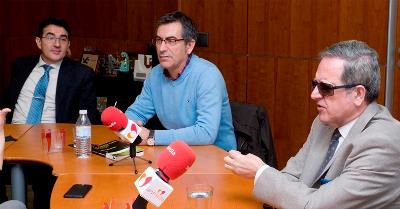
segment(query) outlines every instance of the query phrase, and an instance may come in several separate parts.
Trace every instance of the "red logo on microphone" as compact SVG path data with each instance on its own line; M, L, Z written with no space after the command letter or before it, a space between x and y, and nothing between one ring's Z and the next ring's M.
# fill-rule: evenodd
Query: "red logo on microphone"
M165 194L165 191L164 191L160 189L157 190L158 195L163 196L161 195Z
M152 177L150 176L146 177L146 173L143 173L139 178L138 183L139 187L142 187L148 184L152 179Z
M135 123L132 123L131 128L131 132L130 132L127 134L127 138L132 139L136 137L137 133L137 128Z
M135 124L133 123L131 127L131 131L137 132L137 129Z

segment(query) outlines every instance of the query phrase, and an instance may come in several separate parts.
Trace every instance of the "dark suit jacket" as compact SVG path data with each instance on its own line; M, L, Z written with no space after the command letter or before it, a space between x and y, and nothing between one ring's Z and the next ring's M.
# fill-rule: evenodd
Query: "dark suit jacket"
M96 94L94 74L93 70L84 65L72 60L68 58L64 58L60 67L57 83L56 96L56 123L75 123L79 114L79 109L87 109L89 118L93 124L98 124L100 120L99 114L96 108ZM11 108L14 112L14 108L22 88L26 80L39 60L39 56L32 56L19 58L13 63L10 83L4 95L0 101L0 105L2 108L7 107ZM12 112L7 115L7 123L11 123L13 112Z
M270 166L276 167L276 159L270 127L267 112L263 108L253 104L249 104L238 102L230 102L232 113L232 117L234 129L235 134L237 142L237 150L244 154L251 153L259 157L266 163Z

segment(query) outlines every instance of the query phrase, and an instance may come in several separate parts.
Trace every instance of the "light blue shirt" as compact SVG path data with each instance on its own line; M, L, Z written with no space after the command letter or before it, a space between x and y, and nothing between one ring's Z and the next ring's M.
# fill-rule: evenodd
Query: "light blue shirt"
M155 145L167 145L176 140L180 139L191 145L199 145L214 144L226 150L236 149L237 146L233 128L231 111L225 82L222 75L216 66L210 62L192 54L191 60L181 75L175 80L168 79L163 73L163 68L159 65L153 68L145 81L141 94L136 99L134 103L127 109L126 114L129 119L136 121L141 120L144 124L156 114L162 124L167 130L155 130Z

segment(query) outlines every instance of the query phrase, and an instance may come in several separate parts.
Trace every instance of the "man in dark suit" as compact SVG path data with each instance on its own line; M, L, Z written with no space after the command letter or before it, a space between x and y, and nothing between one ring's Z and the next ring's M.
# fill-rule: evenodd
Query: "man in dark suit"
M12 75L9 87L0 101L0 107L8 107L13 110L7 117L7 123L26 123L35 87L38 81L43 74L44 70L42 66L48 63L52 68L49 73L49 78L45 101L41 121L43 123L75 123L79 115L79 109L87 109L89 117L92 123L99 123L99 114L96 108L96 95L94 76L94 72L88 67L72 60L66 57L67 51L70 45L70 26L63 20L51 17L39 23L38 33L35 41L38 47L42 51L41 55L20 58L15 61L12 67Z
M27 123L31 124L44 123L75 123L79 115L79 109L87 109L88 115L92 123L98 123L100 120L99 114L96 108L96 95L94 76L94 71L85 66L66 57L70 44L71 31L69 25L64 20L53 17L49 17L41 22L38 27L37 36L35 40L37 46L41 51L41 55L19 58L13 64L10 84L4 95L0 101L0 107L7 107L12 109L11 114L8 114L7 123L23 124ZM52 168L42 164L27 163L23 165L26 182L31 183L34 191L34 208L41 209L49 208L51 191L56 179L52 174ZM6 162L4 171L0 179L0 201L7 199L5 193L4 181L9 181L9 171L10 167ZM37 106L39 100L40 106Z

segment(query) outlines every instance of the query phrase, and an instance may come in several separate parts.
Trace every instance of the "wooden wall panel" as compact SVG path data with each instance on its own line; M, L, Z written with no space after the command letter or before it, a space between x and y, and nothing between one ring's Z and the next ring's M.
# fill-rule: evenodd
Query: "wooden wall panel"
M0 95L2 95L5 88L6 88L6 84L5 83L4 78L6 75L2 73L5 63L4 57L5 55L4 45L5 43L4 29L5 17L6 19L4 8L4 1L0 1Z
M396 32L396 41L395 60L395 65L393 93L393 115L398 119L400 119L400 84L399 59L400 53L398 50L400 47L400 21L398 20L397 19ZM400 6L398 6L397 10L398 16L400 13Z
M365 41L372 47L376 49L380 56L380 62L385 64L386 60L387 27L388 7L388 1L363 0L351 1L342 0L340 3L339 14L338 13L339 23L338 27L339 35L338 39L341 40L355 39Z
M313 40L315 40L314 24L313 19L313 4L312 0L293 0L290 9L290 15L291 13L290 20L290 56L301 57L305 57L314 56L314 54L311 54L314 44Z
M7 18L5 14L6 14L5 11L5 3L4 1L0 1L0 38L3 38L4 36L5 27L4 26L6 18ZM1 50L0 52L1 54ZM1 56L0 58L1 60Z
M274 141L277 152L278 166L283 167L290 156L295 154L305 141L307 135L309 131L309 124L305 123L308 121L309 101L309 94L310 90L309 85L311 78L309 74L309 61L305 60L287 59L278 59L277 62L276 89L274 118L272 120L274 124Z
M154 14L153 8L154 6L154 2L145 0L138 1L134 1L130 0L128 3L128 9L127 11L129 19L127 24L128 28L128 39L131 41L135 41L140 40L150 42L153 36L153 30L156 19L153 14Z
M54 15L62 17L68 21L72 29L72 36L91 38L120 39L127 39L127 0L92 0L88 1L74 0L54 0L52 3L54 10Z
M373 48L378 52L380 59L379 58L380 63L384 65L386 64L387 48L387 40L388 20L389 0L375 1L377 0L368 0L364 8L365 14L364 12L365 19L363 23L363 27L365 34L364 40Z
M159 1L155 0L151 1L145 0L128 0L128 8L127 12L128 16L128 20L127 24L128 28L128 37L127 50L131 52L146 52L150 43L151 45L151 40L155 35L155 31L157 22L161 16L169 12L178 10L178 0L167 0Z
M247 54L247 0L220 0L216 1L196 0L185 0L181 2L181 10L191 17L197 25L199 31L205 32L209 32L209 47L200 50L217 52L232 53L240 53Z
M11 65L13 61L14 61L16 57L32 55L33 54L38 54L38 49L36 45L34 37L30 36L26 36L28 37L20 37L10 38L6 37L4 41L4 63L1 67L0 72L1 76L0 78L2 84L3 82L4 89L8 84L10 79L11 69Z
M19 0L15 1L11 0L2 0L1 4L3 8L2 13L2 21L3 23L0 29L2 32L2 49L1 47L2 54L1 56L3 61L0 64L0 70L1 76L0 81L2 88L0 96L2 95L9 82L10 76L10 67L12 62L16 57L34 54L38 52L34 39L37 33L37 23L46 16L51 10L50 0L39 0L23 1ZM29 24L32 22L38 22L34 24Z
M290 17L291 19L290 10L291 1L271 0L267 1L255 0L248 0L249 4L248 19L249 20L248 25L249 29L248 34L248 48L249 54L275 55L284 56L288 55L290 50Z
M194 53L203 58L208 60L213 63L218 67L222 74L224 78L228 91L229 99L232 101L237 101L246 102L246 93L247 71L247 60L246 56L225 54L212 53L197 51Z
M93 51L97 48L95 45L91 45L87 43L87 39L86 38L78 37L72 37L70 40L70 45L71 57L76 60L80 60L84 48L89 48L93 50Z
M386 67L385 65L381 65L380 68L381 79L380 92L379 96L377 100L378 103L384 105L385 95L386 79Z
M229 94L229 98L233 101L246 101L246 93L247 71L247 57L244 55L220 54L218 55L219 59L216 63L220 68L225 80Z
M317 114L315 103L310 98L310 82L314 75L318 65L318 53L326 47L338 41L349 39L358 39L364 41L377 50L380 55L380 63L384 66L386 54L386 34L388 1L360 0L351 1L341 0L326 0L322 1L316 0L289 0L285 1L273 0L248 0L248 64L248 86L247 101L262 105L272 103L264 98L252 95L256 88L259 92L265 85L261 78L250 81L256 73L260 73L260 69L255 70L249 65L255 60L274 60L274 70L276 76L272 82L276 84L273 89L275 97L272 127L277 149L279 166L283 166L288 158L296 153L307 136L311 123ZM300 63L300 69L303 69L303 76L300 80L306 85L304 90L296 90L296 95L287 92L288 88L280 85L280 80L290 79L291 74L286 78L283 73L292 74L298 73ZM290 103L286 104L285 97L291 98ZM303 125L302 129L295 125L299 122ZM377 101L383 102L382 95ZM302 105L293 107L289 104ZM285 131L286 126L291 131ZM295 111L290 112L294 107ZM309 69L305 70L306 65ZM290 60L287 64L286 60Z
M340 1L336 0L325 0L323 1L315 1L313 2L315 10L313 10L313 14L314 19L313 24L315 35L314 39L312 42L315 46L312 51L312 56L317 56L320 51L333 43L337 42L339 33L338 29L339 25L338 18L338 14Z
M268 2L257 0L259 1L250 0L248 3L248 12L249 10L248 18L248 52L250 55L257 54L264 54L265 48L267 47L268 15Z
M5 63L5 55L4 50L0 50L0 95L3 95L5 89L9 80L9 72L4 70ZM5 42L1 36L0 38L0 49L4 49L6 47L4 46Z
M319 60L317 59L312 59L314 60L310 60L309 65L309 71L308 69L309 74L308 89L309 87L308 98L309 104L308 115L308 119L307 124L309 125L308 130L309 131L312 123L316 116L318 115L317 108L315 101L311 99L311 91L312 93L311 84L311 79L312 81L315 77L316 72L319 64ZM299 149L301 148L299 147L298 147Z
M253 56L248 58L248 62L247 91L247 102L260 105L268 112L270 121L274 117L275 107L275 96L276 78L275 61L273 58L263 57L257 57Z
M43 18L47 17L51 10L50 0L32 0L28 1L16 0L3 0L3 4L6 9L4 11L4 15L6 19L4 26L4 32L6 36L11 37L31 36L32 37L36 36L37 32L37 25Z
M155 3L153 3L154 6L153 11L154 9L154 14L155 20L157 20L163 15L167 13L179 10L180 6L179 7L180 1L181 0L161 0L163 1L157 0L151 0ZM146 0L145 3L147 2Z
M339 24L340 27L338 28L339 32L339 39L341 40L354 39L363 40L364 33L363 26L363 21L365 16L363 9L355 9L358 8L364 8L366 1L340 1L340 7L338 12Z
M387 24L387 12L388 4L387 0L383 1L367 0L346 1L328 0L323 1L315 0L289 0L285 1L275 0L249 0L249 10L248 14L249 26L249 53L277 56L293 57L315 57L320 50L340 40L353 39L359 39L367 42L378 51L381 57L385 57Z

